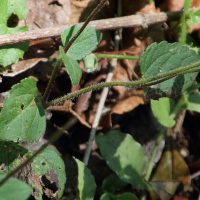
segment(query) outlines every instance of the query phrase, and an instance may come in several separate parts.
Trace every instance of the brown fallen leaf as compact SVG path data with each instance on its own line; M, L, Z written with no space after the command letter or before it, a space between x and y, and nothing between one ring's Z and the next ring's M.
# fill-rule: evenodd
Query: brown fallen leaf
M191 183L191 179L190 172L188 166L182 156L180 155L175 146L174 140L172 136L172 130L173 129L169 128L167 130L166 147L158 166L151 180L152 181L158 181L169 182L177 181L183 184L184 191L187 191L189 188ZM151 199L158 199L158 198L154 191L150 192ZM167 192L173 195L174 189L170 191ZM168 198L167 198L163 200L168 200Z

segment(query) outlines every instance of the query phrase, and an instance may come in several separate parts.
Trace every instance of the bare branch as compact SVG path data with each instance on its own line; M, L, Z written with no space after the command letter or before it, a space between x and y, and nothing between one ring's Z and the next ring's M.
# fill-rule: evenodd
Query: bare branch
M115 18L101 20L91 21L88 25L98 30L107 30L123 28L138 27L144 27L148 26L152 24L169 21L175 21L180 19L182 12L183 11L177 11L175 12L170 12L164 13L164 12L149 14L139 14L130 16ZM16 43L18 43L37 40L49 38L53 38L57 37L61 35L64 29L65 29L70 26L68 25L65 26L55 27L41 29L37 30L18 33L12 34L8 34L0 36L0 46ZM78 24L82 24L84 23L80 23Z

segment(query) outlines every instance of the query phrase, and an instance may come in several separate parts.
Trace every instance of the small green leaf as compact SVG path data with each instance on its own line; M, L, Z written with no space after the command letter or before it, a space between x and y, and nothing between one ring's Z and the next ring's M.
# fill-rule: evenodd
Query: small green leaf
M102 33L89 26L87 26L77 39L74 41L72 45L69 49L67 53L67 54L70 58L75 60L79 60L83 58L94 50L101 40L102 37ZM76 33L79 31L82 26L83 25L75 25L64 30L64 31L61 36L62 42L64 47L66 47L66 46Z
M200 9L196 10L194 13L190 13L189 15L191 20L191 24L190 27L191 25L190 32L194 29L193 28L195 23L198 22L200 25Z
M65 166L63 160L62 160L57 152L49 147L48 147L40 154L35 158L34 159L32 164L31 162L32 172L33 173L38 176L44 176L52 183L54 182L57 188L58 188L56 192L57 193L52 194L54 195L56 199L60 199L63 193L66 181ZM39 188L33 183L32 186L37 192L34 193L37 200L42 200L42 190Z
M181 67L186 67L184 66L190 65L199 61L200 57L195 51L191 50L185 46L181 46L177 43L170 44L165 41L158 44L154 43L148 47L146 51L142 54L141 61L141 71L143 75L142 79L145 79L171 71ZM180 75L158 84L148 87L144 87L144 94L146 99L152 99L156 100L162 97L174 98L183 93L188 87L192 85L198 73L188 73L190 74Z
M32 189L30 186L17 179L13 178L9 178L0 188L0 199L3 200L26 200L31 195ZM5 177L5 173L1 171L0 172L0 181Z
M63 61L63 62L66 67L67 71L69 75L73 86L76 86L79 82L82 75L82 72L79 65L77 61L72 59L67 55L64 52L64 50L62 46L59 47L59 48Z
M192 1L193 0L185 0L184 3L184 12L187 12L189 9L191 5Z
M164 97L162 98L160 98L159 101L151 99L151 108L153 112L154 115L158 121L160 123L164 126L169 127L173 127L175 124L175 120L170 117L170 115L172 112L175 106L174 100Z
M102 186L103 189L112 192L110 191L118 190L126 186L127 184L127 183L123 181L115 174L112 174L110 175L104 179Z
M24 148L12 142L1 142L0 140L0 166L3 166L4 164L4 171L7 173L11 172L13 170L18 166L24 162L25 159L26 161L27 156L31 155L30 154L27 149Z
M116 172L120 179L128 183L132 184L132 186L136 188L141 189L147 188L147 187L142 178L142 173L144 169L146 162L146 161L143 150L140 144L135 141L132 137L132 136L128 134L124 134L119 131L111 131L104 135L100 135L96 136L96 141L98 146L99 146L102 156L106 161L112 170Z
M5 140L17 142L18 141L27 141L31 143L38 142L40 137L45 132L46 124L45 114L41 102L41 98L38 93L35 80L32 78L28 78L30 79L25 79L21 81L21 83L14 85L7 96L3 103L3 108L1 112L0 119L0 140Z
M100 199L101 200L115 200L113 199L120 200L138 200L138 199L135 195L131 193L126 192L124 193L119 195L115 195L108 193L103 194Z
M97 59L95 55L96 54L91 54L87 55L84 59L83 57L84 67L86 72L89 73L93 72L94 70L98 68L98 64Z
M26 7L26 0L12 1L14 0L2 0L4 1L0 1L0 11L1 9L0 18L0 35L6 34L10 34L14 33L23 32L28 30L28 26L12 28L7 27L7 23L8 19L12 13L13 13L17 14L20 20L25 18L26 15L28 10ZM27 43L15 44L0 47L0 65L4 66L4 67L16 62L21 58L23 57L24 51L27 51L29 42L25 42Z
M189 103L187 107L187 110L192 110L193 111L200 112L200 93L198 93L200 92L189 95L188 99Z
M77 195L77 199L82 200L92 200L94 199L95 189L96 191L96 186L94 178L90 171L85 164L80 161L79 160L74 158L78 166L78 176Z

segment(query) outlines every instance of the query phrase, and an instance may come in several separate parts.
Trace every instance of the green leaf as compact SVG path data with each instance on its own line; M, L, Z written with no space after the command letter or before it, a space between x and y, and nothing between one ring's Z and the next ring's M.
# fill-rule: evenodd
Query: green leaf
M112 174L110 175L104 179L102 186L103 189L108 191L112 191L121 189L127 185L127 183L123 181L115 174Z
M93 72L94 70L98 68L98 64L97 59L95 55L96 54L90 54L88 55L84 58L83 59L84 67L86 72L89 73Z
M95 189L96 191L96 186L94 178L90 171L85 164L77 159L74 158L78 166L78 176L77 195L77 199L82 200L92 200L94 199Z
M30 79L25 79L21 81L21 83L14 85L7 96L3 103L3 108L1 112L0 119L0 140L5 140L17 142L18 141L27 141L31 143L38 142L40 137L45 132L46 124L45 114L41 102L41 97L38 93L35 80L32 78L28 78Z
M21 181L14 178L9 178L0 188L0 196L1 200L26 200L31 195L32 189L29 185L26 184ZM5 177L5 173L1 171L0 172L0 181Z
M197 10L193 13L192 13L189 15L191 20L191 24L190 33L192 31L195 23L198 22L200 25L200 9Z
M46 178L52 183L54 182L57 188L58 188L56 192L53 194L55 198L56 199L61 198L62 194L63 194L64 188L66 181L65 166L63 160L62 160L57 152L49 147L48 147L40 154L35 158L31 164L32 169L32 173L33 173L38 176L43 176L44 174ZM39 200L42 200L42 190L39 188L33 183L32 182L32 187L34 188L36 192L34 193L35 198Z
M200 92L189 95L188 99L189 103L187 107L187 110L192 110L193 111L200 112L200 93L198 93Z
M186 67L184 66L190 65L199 61L200 57L195 51L191 50L187 47L181 46L177 43L170 44L165 41L158 44L154 43L148 47L146 51L142 54L141 61L141 71L143 75L142 79L145 79L171 71L181 67ZM162 97L174 98L183 93L188 87L192 85L198 73L188 73L190 74L180 75L158 84L148 87L144 87L144 94L146 99L152 99L156 100Z
M79 65L77 61L72 59L67 55L64 52L64 50L62 46L59 47L59 48L63 61L64 65L65 65L71 81L73 86L76 86L79 82L82 75L82 72Z
M28 0L14 0L13 3L13 13L17 15L19 18L19 20L25 19L28 12L28 7L27 9L26 2Z
M184 5L184 12L187 12L189 9L191 5L192 1L193 0L185 0Z
M26 0L20 0L16 1L12 0L2 0L4 1L0 1L0 11L1 9L0 18L0 35L6 34L10 34L14 33L23 32L28 30L28 26L12 28L7 27L7 23L8 19L12 13L14 13L18 15L19 19L24 19L26 15L28 10L25 6ZM27 51L29 42L25 42L27 43L15 44L0 47L0 65L4 66L4 67L16 62L21 58L23 57L24 51Z
M155 117L158 121L160 123L164 126L169 127L173 127L175 124L175 120L170 117L170 115L172 112L175 106L174 100L164 97L165 98L160 98L159 101L151 99L151 108Z
M4 170L7 174L8 173L13 170L17 167L24 162L30 154L27 149L24 148L12 142L0 142L0 166L4 166Z
M142 173L144 169L146 162L146 161L143 150L140 144L135 141L132 137L132 136L128 134L124 134L119 131L111 131L104 135L100 135L96 136L96 141L98 146L99 146L102 156L106 161L112 170L116 172L120 179L128 183L132 184L132 186L136 188L141 189L147 188L147 187L142 178Z
M120 200L138 200L138 199L134 194L125 192L125 193L119 195L115 195L108 193L103 194L100 199L101 200L115 200L113 199Z
M87 26L77 39L74 41L72 45L67 52L67 54L70 58L75 60L79 60L83 58L94 50L101 40L102 36L102 33L89 26ZM73 37L80 29L83 26L81 25L74 25L76 26L69 27L66 29L64 31L61 36L62 42L64 47L66 47L66 46Z

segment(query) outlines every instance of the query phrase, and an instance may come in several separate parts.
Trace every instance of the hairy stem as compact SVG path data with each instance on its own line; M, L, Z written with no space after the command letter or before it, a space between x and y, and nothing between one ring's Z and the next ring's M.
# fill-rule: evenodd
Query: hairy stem
M192 69L199 66L200 64L200 62L197 62L197 63L176 69L166 73L157 75L156 76L145 79L142 79L137 81L127 82L121 81L109 82L105 82L90 86L87 87L70 94L64 96L55 100L51 101L47 103L45 108L64 102L70 99L75 98L79 96L88 92L104 88L104 87L119 86L123 86L129 88L135 87L136 88L140 88L146 86L154 85L169 79L182 74L191 73L195 72L200 71L200 69Z
M94 55L98 58L106 58L110 59L114 58L119 59L126 59L139 60L139 56L134 56L126 55L122 55L108 54L96 54Z

